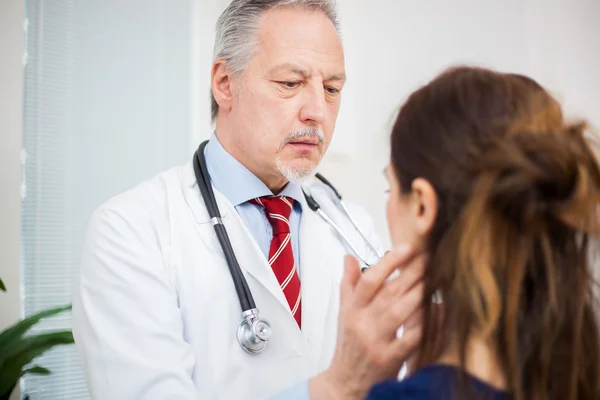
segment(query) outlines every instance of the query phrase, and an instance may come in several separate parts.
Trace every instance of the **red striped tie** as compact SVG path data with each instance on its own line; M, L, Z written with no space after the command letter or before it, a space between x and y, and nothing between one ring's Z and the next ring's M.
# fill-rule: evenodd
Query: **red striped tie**
M249 202L264 207L266 217L272 225L273 231L273 238L271 242L268 261L276 277L285 296L293 316L300 328L301 326L301 302L300 281L295 266L291 238L289 218L293 207L294 199L281 196L279 197L263 197L254 199Z

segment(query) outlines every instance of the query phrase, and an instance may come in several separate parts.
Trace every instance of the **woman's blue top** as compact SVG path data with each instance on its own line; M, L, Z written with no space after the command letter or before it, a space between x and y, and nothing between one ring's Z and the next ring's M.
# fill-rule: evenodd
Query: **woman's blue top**
M367 400L402 400L406 399L415 400L461 400L465 399L484 400L509 400L513 397L507 392L496 389L471 375L467 375L466 384L461 387L460 376L460 371L455 367L447 365L441 365L433 364L415 372L408 377L401 381L391 380L380 383L374 386L368 395ZM459 392L463 387L466 391Z

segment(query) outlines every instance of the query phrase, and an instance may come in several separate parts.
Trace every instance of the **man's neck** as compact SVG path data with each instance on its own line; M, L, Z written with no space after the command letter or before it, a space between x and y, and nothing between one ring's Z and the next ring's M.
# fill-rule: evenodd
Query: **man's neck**
M278 171L270 171L267 165L257 165L250 160L248 156L235 140L233 135L219 133L219 129L215 130L215 134L221 145L226 152L234 158L265 184L271 191L274 195L278 194L284 189L288 182Z

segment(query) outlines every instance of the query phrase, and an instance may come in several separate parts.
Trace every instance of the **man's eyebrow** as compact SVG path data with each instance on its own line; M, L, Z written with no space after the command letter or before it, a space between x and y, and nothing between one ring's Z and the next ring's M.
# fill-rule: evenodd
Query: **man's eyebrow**
M285 63L277 66L273 68L269 71L270 74L274 74L280 72L291 72L300 75L305 78L311 77L310 76L310 71L298 65L290 63Z
M291 72L299 75L305 78L309 78L311 74L309 70L296 64L290 63L284 63L272 68L268 73L273 74L280 72ZM324 81L339 81L343 82L346 80L346 76L344 72L337 74L329 75Z
M346 75L343 73L339 74L335 74L330 76L325 79L325 81L339 81L344 82L346 79Z

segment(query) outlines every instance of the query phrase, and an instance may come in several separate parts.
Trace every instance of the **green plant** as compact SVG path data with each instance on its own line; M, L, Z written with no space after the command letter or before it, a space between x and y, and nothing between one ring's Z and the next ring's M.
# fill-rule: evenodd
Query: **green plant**
M38 365L30 365L34 359L57 345L70 344L74 342L72 332L69 330L46 333L35 335L26 335L27 331L42 319L55 315L70 309L71 305L43 311L18 322L0 333L0 400L8 400L17 383L22 376L29 374L48 375L51 371ZM4 284L0 278L0 291L6 291Z

